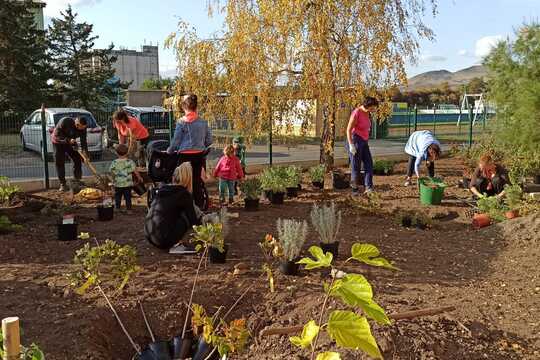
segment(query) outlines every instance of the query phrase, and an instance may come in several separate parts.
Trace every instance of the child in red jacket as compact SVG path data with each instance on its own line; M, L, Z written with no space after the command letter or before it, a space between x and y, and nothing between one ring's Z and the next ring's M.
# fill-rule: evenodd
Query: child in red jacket
M228 145L223 149L224 156L221 157L218 162L213 173L214 178L219 178L219 186L220 200L221 204L225 204L225 193L228 192L229 205L233 202L235 183L238 180L242 179L244 176L240 161L234 154L234 149L232 145Z

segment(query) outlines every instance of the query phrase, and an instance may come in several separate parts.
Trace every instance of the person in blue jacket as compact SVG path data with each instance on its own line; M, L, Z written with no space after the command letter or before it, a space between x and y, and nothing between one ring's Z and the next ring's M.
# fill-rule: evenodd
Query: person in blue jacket
M430 177L434 177L435 173L435 166L434 162L439 159L441 152L440 143L430 131L426 130L416 131L411 134L405 147L405 151L409 156L406 181L405 186L411 185L411 178L414 172L419 179L420 175L420 165L422 161L426 161L426 166Z
M184 110L185 114L177 123L172 141L166 152L170 154L177 152L188 153L202 152L207 149L212 143L212 134L207 122L198 116L197 109L197 96L193 94L184 95L182 102L182 109Z

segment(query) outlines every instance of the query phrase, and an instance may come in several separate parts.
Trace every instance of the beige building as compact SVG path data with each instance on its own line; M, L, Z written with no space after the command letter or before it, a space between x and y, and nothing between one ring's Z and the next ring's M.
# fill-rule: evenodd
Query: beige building
M159 79L159 61L158 46L143 45L141 51L123 49L117 50L113 50L112 54L117 57L117 61L113 63L113 67L115 70L115 75L119 77L124 82L132 82L129 88L131 90L138 90L146 79Z

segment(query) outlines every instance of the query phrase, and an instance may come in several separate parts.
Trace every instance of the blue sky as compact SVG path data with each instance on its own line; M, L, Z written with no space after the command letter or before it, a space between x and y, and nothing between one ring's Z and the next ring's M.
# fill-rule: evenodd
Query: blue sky
M408 75L412 76L425 71L444 69L454 71L479 63L496 41L512 35L517 26L525 22L540 21L540 0L439 0L438 14L434 17L430 13L425 16L426 23L434 30L436 37L434 42L422 41L418 64L408 66ZM102 47L112 42L118 47L126 47L130 49L138 49L145 43L160 44L160 72L166 76L175 73L175 60L171 51L163 49L162 45L167 35L174 31L179 17L183 18L195 26L201 36L207 36L221 27L221 17L208 18L206 0L107 0L44 0L48 3L45 12L46 17L58 16L60 10L71 4L79 14L80 19L94 24L94 31L100 38L97 42L97 46Z

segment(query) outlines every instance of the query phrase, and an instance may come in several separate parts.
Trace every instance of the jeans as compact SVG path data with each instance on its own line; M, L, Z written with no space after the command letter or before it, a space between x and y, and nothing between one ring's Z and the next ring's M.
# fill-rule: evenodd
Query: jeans
M122 200L122 196L125 200L126 204L126 207L129 211L132 207L132 201L131 195L132 187L116 187L114 188L115 192L114 196L115 198L115 205L116 209L120 209Z
M220 201L224 202L225 198L225 193L228 192L228 195L229 201L233 202L232 201L234 197L235 185L236 182L233 180L229 180L220 178L219 181L219 185Z
M82 176L82 160L80 154L74 149L72 145L68 144L53 144L56 168L59 181L62 185L66 185L65 172L65 168L66 154L72 159L73 163L73 172L75 180L81 180Z
M373 189L373 161L368 142L354 133L352 139L356 149L356 154L352 156L347 142L345 146L348 153L351 166L351 186L355 189L361 184L357 184L361 178L361 166L363 162L365 174L364 179L364 186L368 189Z
M413 175L415 168L416 157L415 157L411 155L409 157L407 172L407 176L410 177ZM435 170L434 161L430 161L428 167L428 171L429 177L434 177L435 175Z
M478 177L475 184L470 184L473 186L482 194L485 194L489 196L494 196L501 193L504 189L506 183L505 179L497 175L491 179L491 189L488 190L488 185L490 181L483 177Z

